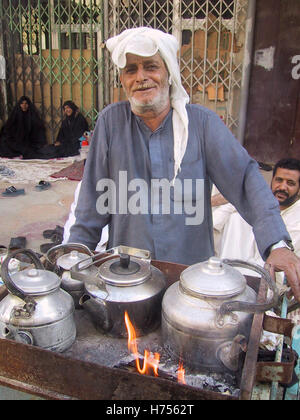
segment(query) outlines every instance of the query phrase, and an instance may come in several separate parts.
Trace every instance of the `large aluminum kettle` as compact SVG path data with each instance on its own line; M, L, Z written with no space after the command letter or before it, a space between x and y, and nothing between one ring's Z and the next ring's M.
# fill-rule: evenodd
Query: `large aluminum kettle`
M1 269L1 275L5 285L9 293L0 303L0 338L12 339L16 341L41 347L48 350L62 352L71 346L75 340L76 336L76 328L74 316L75 307L71 296L60 288L61 279L54 273L45 270L43 265L37 256L33 251L26 249L18 250L9 254L2 264ZM28 268L22 271L10 274L8 268L10 260L19 254L23 254L29 257L34 264L35 268Z
M208 369L216 371L226 368L232 371L238 370L240 350L246 350L252 321L253 313L263 312L275 306L277 301L277 293L276 286L268 272L258 266L238 260L221 260L212 256L208 261L192 265L181 273L180 280L168 288L164 296L162 304L162 333L164 346L171 354L188 366ZM260 274L267 283L272 291L271 296L263 303L256 303L257 297L256 292L248 286L245 278L235 267L239 267L251 269Z
M85 292L80 300L80 304L90 315L97 329L109 335L116 337L127 337L127 332L124 317L126 311L136 330L137 337L155 330L160 325L161 317L161 301L166 288L166 281L163 273L151 264L150 253L149 251L126 246L120 246L110 249L103 253L96 254L91 258L87 258L71 268L71 277L84 281ZM98 264L98 270L97 275L92 275L87 272L94 263Z

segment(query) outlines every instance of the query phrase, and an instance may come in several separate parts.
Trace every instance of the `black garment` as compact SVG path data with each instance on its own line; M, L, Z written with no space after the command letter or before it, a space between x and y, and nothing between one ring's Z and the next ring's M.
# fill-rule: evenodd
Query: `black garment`
M52 158L64 157L73 156L79 154L80 144L79 138L89 129L88 124L86 120L82 114L78 112L74 112L70 117L65 117L63 121L57 137L56 142L61 143L58 145L49 145L43 148L41 152L42 153L41 158L47 159Z
M79 153L80 145L79 138L89 129L87 121L81 113L77 112L71 115L71 117L66 117L63 121L57 137L56 141L60 143L59 147L64 155L65 156L73 156Z
M39 149L43 147L47 143L44 124L39 115L38 111L29 98L25 96L22 96L12 111L7 121L2 128L0 132L0 157L5 157L12 158L22 155L24 159L33 159L38 157ZM25 101L28 103L28 109L26 112L22 111L20 104Z

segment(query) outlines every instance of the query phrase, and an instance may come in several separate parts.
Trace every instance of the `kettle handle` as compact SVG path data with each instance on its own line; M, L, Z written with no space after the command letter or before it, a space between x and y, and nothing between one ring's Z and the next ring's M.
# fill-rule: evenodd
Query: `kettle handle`
M32 261L37 269L44 269L43 265L37 256L32 250L26 249L19 249L14 251L7 256L2 264L1 269L1 276L5 285L10 293L16 296L25 302L25 310L31 314L35 309L36 303L32 297L28 296L20 289L16 285L13 281L9 273L9 268L8 270L10 260L19 254L24 254L28 256Z
M45 257L47 262L51 264L55 264L58 257L66 253L66 251L70 252L70 250L75 250L80 252L80 251L90 256L93 256L93 252L86 246L84 244L74 243L69 243L65 244L61 244L54 246L48 250Z
M221 319L226 313L229 313L234 311L238 311L250 313L261 313L266 311L276 306L278 301L278 294L276 285L271 276L269 272L258 265L254 264L247 263L241 260L233 260L224 259L222 262L229 265L234 267L238 267L250 269L258 273L267 283L272 292L272 297L268 299L265 303L258 304L239 301L230 301L222 303L218 311L217 319Z

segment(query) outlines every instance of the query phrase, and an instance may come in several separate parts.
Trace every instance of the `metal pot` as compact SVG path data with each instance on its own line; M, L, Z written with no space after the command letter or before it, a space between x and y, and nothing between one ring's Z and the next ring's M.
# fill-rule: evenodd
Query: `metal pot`
M181 273L180 280L169 287L164 296L162 304L162 334L164 346L172 355L181 360L188 366L200 368L205 368L216 371L223 370L224 366L232 371L238 370L240 351L247 349L247 342L252 322L253 313L263 312L273 307L277 301L277 294L276 287L268 272L257 266L237 260L233 261L226 260L222 261L215 257L211 257L208 261L190 266ZM232 266L249 268L259 273L267 282L273 293L271 298L261 305L256 303L257 296L254 290L248 286L243 275Z
M74 317L74 304L72 299L68 293L60 289L61 280L56 274L45 270L39 259L33 251L27 250L18 250L10 254L4 261L1 268L1 275L5 285L10 293L0 302L0 337L10 339L27 344L38 346L48 350L62 352L72 345L76 336L76 327ZM10 260L18 254L24 254L28 256L34 264L35 268L28 268L22 271L10 275L8 268Z
M67 244L61 244L53 247L46 253L46 260L49 265L49 268L61 277L61 287L71 295L74 301L75 309L81 309L81 305L79 304L79 300L84 293L84 283L81 279L73 279L70 272L72 267L82 261L87 259L88 256L93 256L92 251L86 246L82 244L71 243ZM84 274L95 275L97 271L96 267L92 266L87 271L83 271Z
M71 277L83 279L85 286L85 293L79 303L88 311L97 329L109 335L116 337L126 337L127 333L124 316L126 310L136 330L138 337L154 330L160 325L161 317L161 302L166 286L165 278L162 272L151 265L150 252L124 246L120 246L106 251L106 253L112 253L107 260L99 266L97 276L83 275L80 271L81 266L86 267L86 262L82 261L71 269ZM103 262L103 253L94 255L94 262Z

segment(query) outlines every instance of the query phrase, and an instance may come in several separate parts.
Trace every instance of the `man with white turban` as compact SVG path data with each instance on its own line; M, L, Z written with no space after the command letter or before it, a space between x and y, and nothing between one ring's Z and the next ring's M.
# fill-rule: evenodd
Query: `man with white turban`
M80 242L95 250L104 226L109 225L109 247L124 245L151 251L151 258L190 265L207 259L214 254L212 221L210 199L212 182L216 185L220 192L230 201L253 228L260 253L272 267L283 266L287 272L296 297L300 300L300 260L287 248L290 239L280 215L278 203L261 175L257 164L240 145L218 116L213 112L199 105L188 104L188 96L181 83L179 66L177 60L178 42L173 36L154 29L141 27L127 30L107 41L106 45L120 73L120 79L128 100L109 105L100 113L95 127L75 212L75 222L70 231L69 242ZM276 249L270 249L275 244Z

